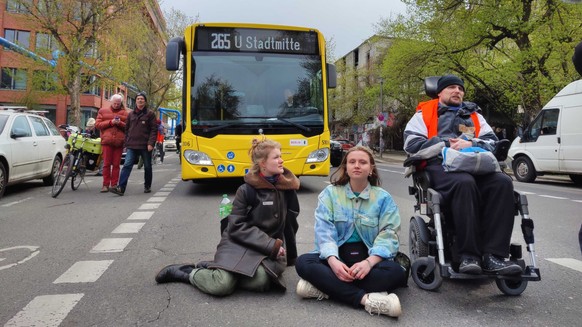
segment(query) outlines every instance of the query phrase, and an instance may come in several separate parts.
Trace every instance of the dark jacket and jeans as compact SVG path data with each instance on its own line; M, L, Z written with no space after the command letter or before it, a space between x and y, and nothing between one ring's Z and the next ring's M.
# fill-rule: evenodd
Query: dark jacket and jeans
M133 166L137 161L138 157L141 156L144 162L144 189L147 190L151 189L153 175L151 161L151 152L147 150L148 145L155 146L157 133L156 115L145 107L141 110L134 110L128 114L126 123L125 136L126 158L120 175L119 184L119 191L124 192L127 186L128 180L132 170Z

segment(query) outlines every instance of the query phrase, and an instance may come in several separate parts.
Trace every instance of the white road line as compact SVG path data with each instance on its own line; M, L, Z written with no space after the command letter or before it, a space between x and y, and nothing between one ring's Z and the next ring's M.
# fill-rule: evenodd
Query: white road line
M553 199L557 199L568 200L568 198L562 197L553 196L547 195L538 195L541 197L549 198Z
M172 192L164 191L159 191L154 194L154 197L166 197Z
M159 190L161 191L166 191L170 192L174 190L174 188L172 188L164 187Z
M30 302L18 313L4 325L5 327L20 326L45 326L49 327L54 326L59 326L64 319L68 314L81 299L85 295L82 293L75 294L67 294L47 295L37 296Z
M140 210L151 210L159 208L160 204L161 203L144 203L137 209Z
M134 212L126 219L131 220L145 220L149 219L153 216L154 212L155 211L142 211L140 212Z
M378 170L388 172L395 173L399 174L404 175L404 171L397 171L380 168L377 168Z
M4 207L10 207L10 206L18 204L26 201L32 199L32 197L29 197L21 200L8 203L1 205Z
M550 261L555 263L577 271L582 272L582 261L571 258L546 258L546 260Z
M100 241L89 253L103 253L118 252L122 252L132 239L133 238L105 238Z
M573 202L582 203L582 200L572 200Z
M138 233L145 224L146 223L121 223L116 229L111 232L114 234L121 234L134 233Z
M150 197L146 202L151 203L159 203L163 202L166 198L167 197L163 197L153 196L154 197ZM157 193L156 194L157 196Z
M108 268L112 264L114 260L101 260L99 261L79 261L73 264L69 269L53 282L54 284L65 283L88 283L97 281L100 277Z
M531 192L516 190L517 191L520 193L527 195L534 195L537 193Z
M0 258L0 261L2 261L6 259L7 258Z

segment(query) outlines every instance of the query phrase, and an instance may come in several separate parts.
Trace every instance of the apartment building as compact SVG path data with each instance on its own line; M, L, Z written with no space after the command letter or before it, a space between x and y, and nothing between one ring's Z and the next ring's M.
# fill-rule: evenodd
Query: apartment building
M0 45L0 105L25 105L33 109L44 111L46 116L58 125L70 122L70 100L68 94L57 94L51 88L50 77L47 71L49 62L54 59L50 55L56 48L56 44L50 35L34 28L26 15L30 15L21 4L22 1L8 0L0 0L0 37L29 51L28 55L20 51L14 51ZM99 108L108 105L110 96L115 93L122 93L125 97L125 102L131 109L134 105L134 98L138 90L126 82L107 80L107 76L100 76L93 72L88 72L87 79L96 79L100 81L84 89L80 98L81 108L81 125L84 126L86 121L91 117L96 117ZM166 23L157 0L135 0L137 6L140 1L144 6L142 18L150 29L148 33L155 44L159 47L159 51L164 52L167 40ZM39 55L46 60L33 60L30 56ZM96 56L95 50L87 52L86 56ZM38 80L44 78L48 82L39 86ZM32 1L45 1L43 0L27 0ZM33 86L32 79L36 81ZM160 62L161 67L165 64Z

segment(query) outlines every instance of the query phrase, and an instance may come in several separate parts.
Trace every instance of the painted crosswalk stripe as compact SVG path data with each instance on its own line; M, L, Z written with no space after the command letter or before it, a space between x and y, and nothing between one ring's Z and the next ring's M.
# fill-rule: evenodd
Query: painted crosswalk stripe
M145 202L150 203L159 203L163 202L166 198L165 196L161 197L156 195L156 196L151 197Z
M547 258L546 260L550 261L555 263L577 271L582 272L582 261L571 258Z
M161 191L166 191L170 192L173 191L174 188L172 187L164 187L159 190Z
M18 313L4 325L5 327L20 326L45 326L49 327L54 326L59 326L67 315L81 299L85 295L81 293L77 293L75 294L67 294L47 295L37 296L30 302Z
M101 240L89 253L101 253L118 252L122 252L132 239L133 238L107 238Z
M140 210L151 210L159 208L160 204L161 203L144 203L137 209Z
M126 219L131 220L145 220L149 219L153 216L154 212L155 211L142 211L140 212L134 212Z
M111 232L115 234L136 233L138 233L145 224L146 223L121 223L121 224Z
M98 261L79 261L73 264L69 269L53 282L54 284L65 283L89 283L97 281L99 278L108 268L113 262L113 260L100 260Z
M172 192L167 192L159 191L154 194L154 197L166 197Z

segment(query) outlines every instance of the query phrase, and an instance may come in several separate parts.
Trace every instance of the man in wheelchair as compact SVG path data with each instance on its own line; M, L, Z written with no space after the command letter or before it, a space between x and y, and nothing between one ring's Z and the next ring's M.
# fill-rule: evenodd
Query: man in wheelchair
M459 150L471 147L476 147L493 152L499 141L491 127L480 113L480 108L473 102L463 102L465 90L463 80L454 75L446 75L439 78L436 86L435 99L420 103L416 112L406 126L404 133L405 142L404 149L411 157L422 157L424 168L430 180L430 186L442 196L442 208L446 215L452 219L455 231L455 244L460 258L459 273L476 274L486 273L504 275L517 275L522 273L522 269L516 262L504 260L509 256L510 241L514 223L514 203L513 186L511 178L500 171L476 175L466 172L446 172L442 165L443 160L441 152L444 147Z

